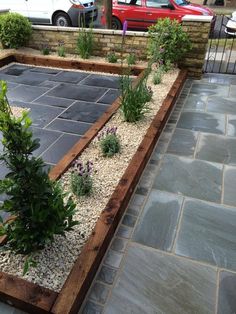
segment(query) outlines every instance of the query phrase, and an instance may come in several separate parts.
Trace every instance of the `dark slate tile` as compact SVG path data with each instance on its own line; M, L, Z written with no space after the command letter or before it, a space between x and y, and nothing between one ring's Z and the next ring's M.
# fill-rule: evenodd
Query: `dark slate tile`
M195 131L200 131L209 133L224 134L225 132L225 116L220 114L213 113L191 112L183 112L180 117L179 121L177 125L177 128L189 129Z
M82 314L102 314L103 312L103 308L102 306L97 304L90 301L87 301L82 311Z
M236 274L230 273L231 272L222 271L224 272L220 272L220 283L219 287L218 306L218 310L217 314L232 314L236 313L236 299L235 295L236 291Z
M216 97L210 97L208 98L207 109L208 112L212 112L226 114L236 114L236 100L225 98L218 96L214 96Z
M155 176L158 168L156 164L150 164L149 162L145 168L145 169L142 175L138 185L139 188L149 189L151 186ZM140 194L139 192L138 194Z
M61 72L61 70L57 69L50 68L48 67L49 68L45 67L35 67L31 69L30 68L30 72L43 73L53 75L55 75Z
M31 67L22 65L14 64L12 65L10 65L2 70L0 72L3 73L7 75L18 76L22 75L25 71L27 71L31 69Z
M51 76L47 74L36 73L26 72L17 78L16 82L19 84L21 84L33 86L38 86L43 82L49 79Z
M183 110L200 111L205 111L206 107L206 103L207 97L205 96L194 95L190 95L187 99L184 105L184 109Z
M128 206L127 213L131 214L132 215L137 216L141 210L145 200L145 197L142 195L138 195L140 194L135 193L132 198Z
M19 85L16 83L12 82L8 82L7 84L8 90L10 90L15 88Z
M57 164L62 157L79 141L80 137L78 136L66 134L64 134L42 155L43 160L46 162L53 164Z
M105 87L109 88L118 89L120 86L120 77L116 76L108 75L107 76L98 74L91 74L81 82L80 83L81 85L85 85L101 87Z
M93 285L88 297L91 300L97 302L101 304L103 304L105 303L108 296L109 290L109 288L101 283L95 282Z
M105 265L116 268L119 268L120 266L121 261L123 257L123 254L122 254L118 252L112 251L114 250L109 250L105 258L104 263Z
M65 84L61 84L57 86L52 90L47 93L48 96L52 96L70 99L78 100L82 101L95 102L104 95L107 90L108 89L96 87L91 88L91 87L79 85Z
M43 129L39 128L34 128L33 126L32 130L34 139L35 138L39 138L40 140L40 147L35 151L34 152L34 156L38 156L48 149L48 147L52 145L61 135L61 133L53 131Z
M14 76L5 74L1 72L0 73L0 80L3 80L7 82L8 83L14 83L14 82L16 83L18 76Z
M170 153L183 156L193 157L197 141L198 135L198 133L187 130L181 129L176 129L172 136L172 138L169 144L167 151L167 153Z
M122 225L121 224L118 228L116 235L116 236L128 239L130 238L132 233L133 229L127 226Z
M67 71L63 71L56 75L53 76L52 75L50 80L58 82L63 82L72 83L76 84L85 78L89 75L88 73L78 72Z
M169 251L171 250L173 242L176 232L178 219L180 211L183 198L179 196L173 195L168 193L155 190L152 190L148 198L147 202L141 215L139 219L133 235L133 240L147 246Z
M127 214L126 214L123 219L122 222L122 224L130 227L134 227L137 217Z
M222 166L219 164L179 157L172 155L166 155L163 159L160 168L159 172L158 172L153 185L153 188L174 193L192 197L215 202L220 202L221 198L222 172Z
M46 80L47 81L44 81L38 85L41 87L45 87L50 89L60 84L57 82L50 81Z
M223 203L227 205L236 206L236 195L235 191L236 183L236 167L228 166L226 166L224 172L224 188L223 199Z
M226 134L229 136L233 136L236 137L236 115L228 115L228 119L227 128Z
M214 313L215 305L216 281L216 272L213 267L200 265L188 260L169 255L137 245L133 245L128 249L128 253L125 259L124 267L113 289L112 294L105 307L104 314L125 314L129 313L142 314L146 313L187 314L199 313L210 314Z
M14 101L14 104L20 107L26 108L30 108L29 115L33 122L33 126L42 128L48 124L54 119L60 115L60 114L64 109L53 107L35 104L28 103L22 102Z
M48 96L45 95L37 99L32 103L35 103L45 105L58 107L67 108L75 101L73 100L72 100L64 98L60 98Z
M117 90L111 89L109 90L108 90L106 94L100 98L97 102L100 103L107 104L111 104L120 96L120 92Z
M119 238L114 238L114 239L111 245L111 249L115 251L123 253L125 251L127 243L127 240L126 240Z
M236 138L232 138L216 135L205 134L201 134L197 150L196 158L209 161L222 163L227 164L236 165Z
M162 132L162 133L155 147L154 151L156 154L165 153L172 135L170 132Z
M102 266L101 270L99 272L97 279L98 280L110 285L112 285L115 279L117 271L116 270L106 266Z
M8 98L13 101L31 102L48 91L48 89L47 88L32 86L28 86L24 85L24 86L21 85L8 92Z
M85 102L77 102L73 104L73 105L60 115L60 118L64 119L68 119L78 121L90 123L94 123L107 109L105 106L99 105L95 103Z
M223 268L236 270L236 232L235 234L236 226L236 208L225 207L225 206L194 200L187 200L184 205L183 214L175 251L178 255L190 257L196 260L203 261Z
M54 119L47 127L47 129L51 129L60 131L66 133L72 133L78 135L84 135L85 132L90 128L92 124L87 123L83 122L79 122L71 120L59 119Z
M193 83L191 88L190 90L190 94L195 94L199 95L204 96L218 95L223 97L227 97L229 93L229 86L225 86L212 84L200 83Z

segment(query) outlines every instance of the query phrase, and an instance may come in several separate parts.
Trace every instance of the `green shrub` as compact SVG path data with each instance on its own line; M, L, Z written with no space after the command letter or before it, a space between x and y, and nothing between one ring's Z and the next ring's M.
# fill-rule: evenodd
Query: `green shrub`
M121 77L121 110L123 114L125 121L130 122L135 122L141 119L147 111L148 107L147 103L151 100L152 96L152 92L150 88L147 87L147 78L150 72L150 68L146 73L146 74L139 82L135 87L132 86L132 82L128 74Z
M75 161L73 167L74 165L71 175L71 189L74 194L79 197L83 196L87 196L91 194L92 190L93 183L91 175L92 171L92 167L93 165L91 161L87 161L84 166L81 161L77 160L78 161Z
M113 52L112 52L107 55L107 59L109 63L115 63L119 60L118 59L115 53Z
M77 52L83 59L87 59L92 55L94 43L94 39L93 30L91 26L89 29L86 29L82 27L79 31L79 33L77 41Z
M50 53L50 47L47 45L45 45L41 48L43 49L41 50L43 55L49 55Z
M2 133L3 152L0 159L4 161L9 171L5 179L0 181L0 192L5 193L8 197L1 206L0 210L8 212L17 218L0 226L0 235L7 234L8 246L17 253L26 254L30 254L42 248L53 240L55 234L63 235L78 223L72 219L75 212L75 206L71 199L64 201L65 194L57 183L51 181L44 169L45 166L41 158L37 158L33 156L33 152L40 146L39 139L33 139L30 129L31 121L25 111L20 118L16 118L11 115L11 110L6 95L7 90L6 83L2 81L0 97L0 130Z
M136 55L133 53L129 54L127 57L127 61L128 65L134 65L136 62Z
M14 48L16 49L25 45L29 40L31 36L32 32L31 24L26 17L24 17L21 15L17 13L5 13L7 14L0 15L0 39L4 48Z
M177 20L172 20L168 18L163 19L158 19L156 24L149 27L148 31L149 35L149 43L148 47L149 53L151 57L155 61L163 63L164 65L168 62L174 64L181 60L186 52L190 50L191 44L187 33L183 31L182 26Z
M103 131L99 133L98 138L100 147L104 157L111 157L120 152L120 142L116 132L117 132L117 128L115 127L110 127L112 128L107 128Z

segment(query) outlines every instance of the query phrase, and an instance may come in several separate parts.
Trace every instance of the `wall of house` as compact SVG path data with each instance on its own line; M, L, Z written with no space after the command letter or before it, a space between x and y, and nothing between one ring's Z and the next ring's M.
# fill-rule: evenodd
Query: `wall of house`
M189 75L193 77L199 78L201 77L207 46L210 28L211 17L205 16L196 16L186 15L183 19L183 28L189 35L192 45L192 49L180 63L180 67L189 69ZM77 42L79 29L75 28L65 28L50 26L33 26L33 35L28 45L29 47L42 50L43 46L48 45L52 51L57 51L59 44L63 42L67 53L76 54L76 44ZM93 29L95 45L93 54L96 56L105 56L111 52L116 52L119 56L121 53L122 35L122 31ZM132 52L136 54L137 58L146 60L147 56L148 34L145 32L132 32L128 31L125 36L124 55L125 56Z

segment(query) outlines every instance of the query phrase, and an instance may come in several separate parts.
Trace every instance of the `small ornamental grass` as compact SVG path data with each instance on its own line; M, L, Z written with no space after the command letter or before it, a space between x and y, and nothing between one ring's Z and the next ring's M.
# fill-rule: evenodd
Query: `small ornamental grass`
M117 127L109 127L111 128L107 128L103 131L99 133L98 138L100 148L104 157L111 157L120 152L121 147L119 139L117 136Z
M94 39L93 30L91 26L89 29L85 29L83 26L79 31L79 33L77 41L77 52L83 59L87 59L92 55L94 44Z
M117 55L113 52L112 52L107 55L107 59L109 63L117 63L118 59Z
M59 42L58 44L58 48L57 53L59 57L66 57L65 49L64 42Z
M45 43L42 47L41 51L43 55L49 55L50 53L50 47L46 44Z
M128 55L126 59L129 66L130 65L134 65L136 62L136 55L133 53L132 53Z
M92 192L93 183L91 175L92 173L93 167L93 163L90 161L88 161L83 165L82 161L76 160L73 164L73 168L71 174L71 189L74 194L79 197L84 196L89 196Z
M155 71L153 75L153 84L156 85L160 84L162 82L163 72L164 72L162 67L160 65Z
M33 152L40 146L39 139L34 139L30 127L32 122L25 111L20 118L16 118L11 114L11 110L6 96L7 90L6 82L1 82L0 101L0 130L2 133L3 152L0 159L4 162L9 171L5 179L0 180L0 192L6 194L7 198L1 205L0 209L9 213L16 218L4 223L0 227L0 235L7 235L7 246L15 252L28 255L38 250L42 249L53 241L55 234L65 235L65 231L70 231L78 222L73 220L73 216L75 212L75 204L65 194L58 183L50 180L45 170L45 165L41 158L34 157ZM25 272L29 266L34 264L30 258L26 263Z

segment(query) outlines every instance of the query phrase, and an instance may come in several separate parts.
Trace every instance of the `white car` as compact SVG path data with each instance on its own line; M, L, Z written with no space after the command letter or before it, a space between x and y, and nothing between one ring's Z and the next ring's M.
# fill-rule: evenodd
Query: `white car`
M230 36L236 36L236 11L232 13L232 17L228 20L227 25L226 23L225 33Z
M94 0L6 0L0 0L6 3L0 3L0 9L7 9L11 12L16 12L26 17L34 24L52 24L58 26L79 26L83 23L87 25L91 22L96 20L98 12Z

